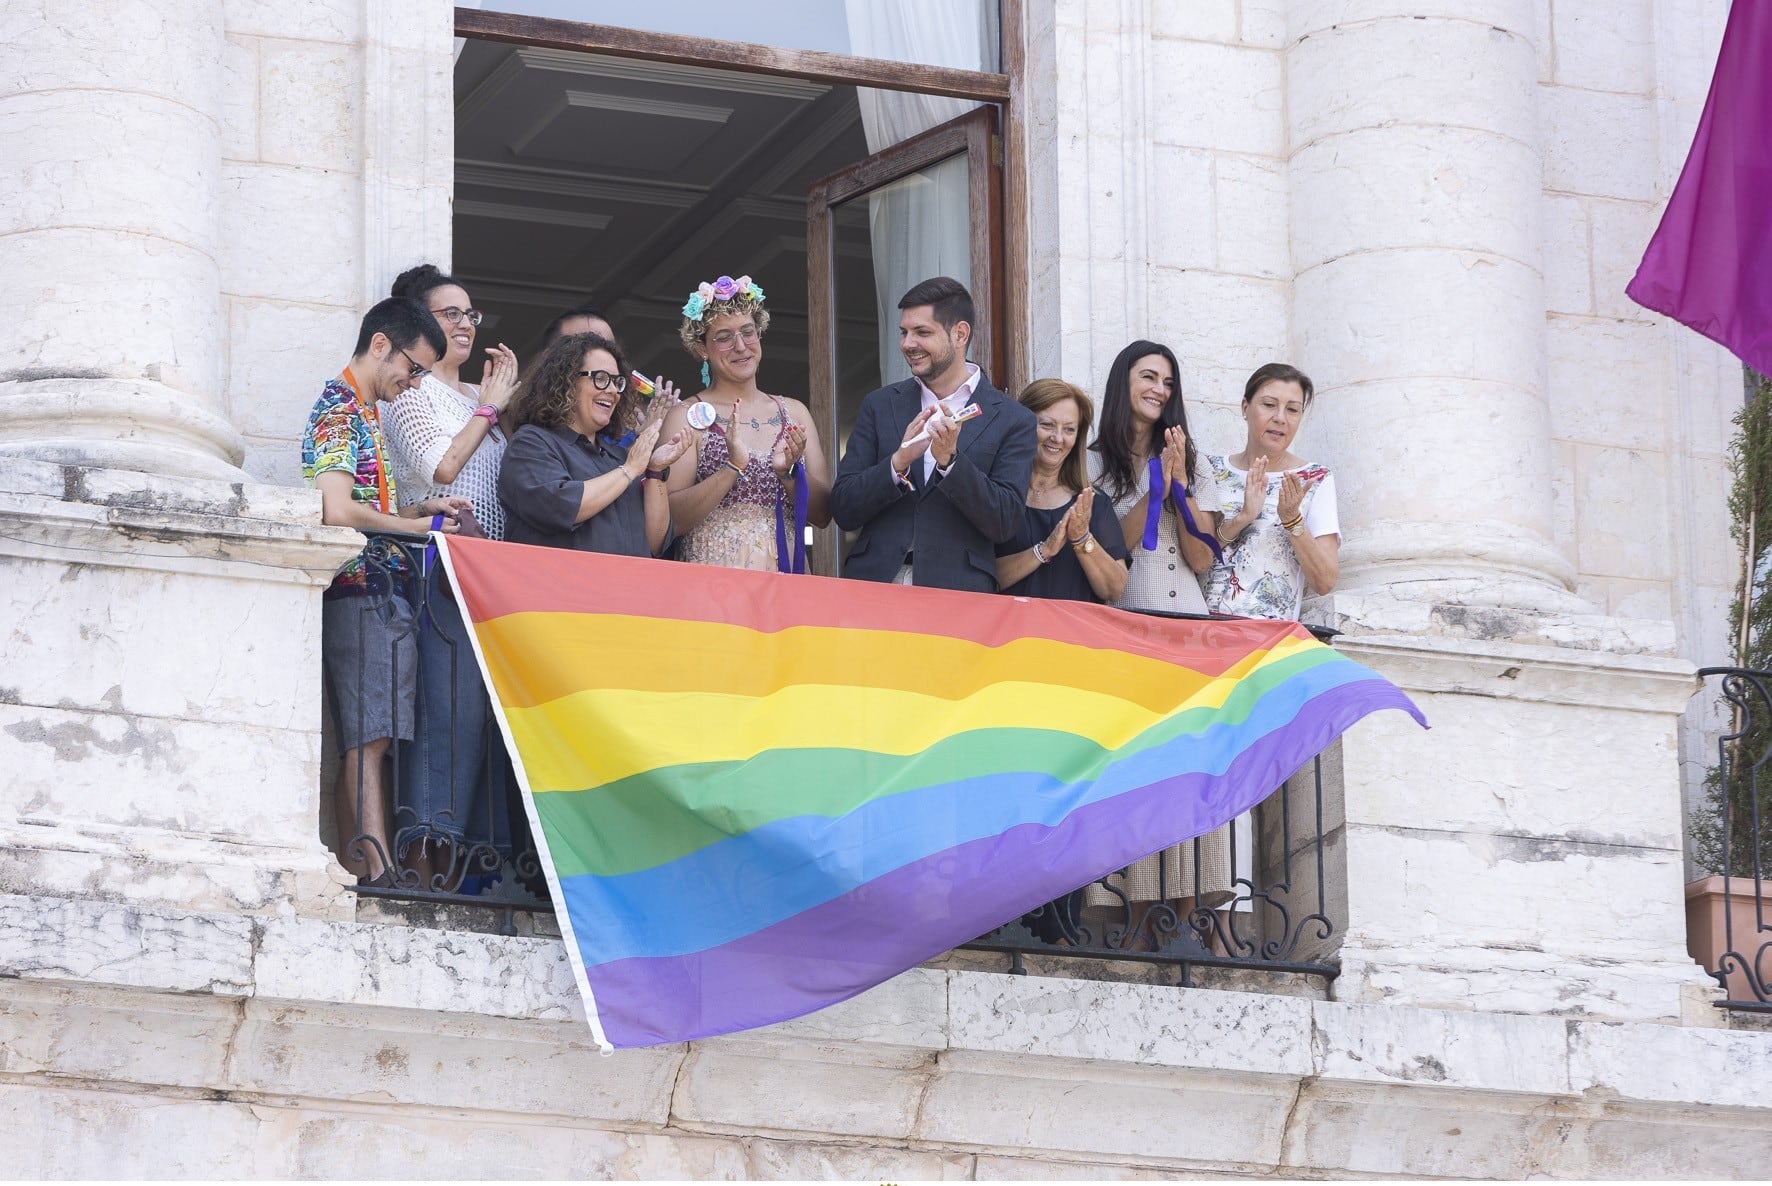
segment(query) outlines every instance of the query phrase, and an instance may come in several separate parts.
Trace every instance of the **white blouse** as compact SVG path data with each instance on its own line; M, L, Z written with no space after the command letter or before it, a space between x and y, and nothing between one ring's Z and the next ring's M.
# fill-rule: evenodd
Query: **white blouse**
M383 408L382 417L395 462L397 490L403 507L437 496L454 495L469 499L476 519L489 538L503 539L506 518L497 493L497 482L507 439L495 424L450 483L440 484L434 480L435 471L455 438L467 424L477 406L478 388L464 384L475 398L461 394L436 377L428 374L419 385L408 390Z
M1132 563L1126 588L1114 605L1126 609L1143 609L1202 614L1208 612L1199 576L1190 568L1180 550L1179 517L1171 505L1164 503L1159 520L1157 550L1149 553L1141 547L1132 548ZM1196 459L1197 473L1188 488L1201 512L1221 512L1221 500L1217 481L1201 456ZM1149 483L1148 466L1137 466L1137 485L1113 505L1116 517L1122 518L1144 497ZM1091 483L1101 490L1105 469L1100 452L1090 448L1086 453L1087 474Z

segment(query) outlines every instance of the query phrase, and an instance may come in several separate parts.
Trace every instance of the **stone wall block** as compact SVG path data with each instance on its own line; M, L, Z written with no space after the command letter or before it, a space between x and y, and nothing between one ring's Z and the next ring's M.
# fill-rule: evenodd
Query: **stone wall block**
M1587 203L1580 198L1563 195L1546 195L1543 208L1543 244L1540 256L1544 269L1547 310L1552 313L1588 314L1594 312L1594 288Z
M1362 341L1371 341L1374 361L1393 361L1398 370L1407 364L1401 357L1384 360L1371 324L1351 317L1338 350L1304 348L1302 356L1315 361L1319 403L1334 403L1333 419L1320 410L1305 420L1312 433L1306 443L1308 454L1332 459L1359 458L1362 480L1337 483L1338 507L1344 529L1344 553L1351 544L1382 549L1389 544L1377 527L1401 512L1394 493L1445 481L1444 458L1498 455L1549 470L1549 433L1515 440L1519 419L1544 423L1544 407L1534 392L1504 383L1402 376L1343 388L1335 383L1336 366L1357 366L1353 353ZM1490 523L1548 535L1550 507L1521 501L1509 487L1470 483L1461 486L1457 510L1465 524ZM1363 478L1375 470L1391 478L1379 488ZM1442 519L1431 510L1421 517L1429 524Z
M1603 316L1664 324L1657 315L1637 304L1626 295L1625 290L1641 262L1643 253L1659 222L1660 209L1644 203L1605 201L1595 201L1590 204L1593 232L1593 259L1596 311Z
M1648 98L1553 86L1539 88L1539 104L1543 114L1545 186L1549 190L1645 202L1657 198L1653 109Z
M354 308L233 298L229 302L229 339L242 345L230 353L228 396L231 419L250 437L280 439L299 465L300 441L307 418L324 385L350 359L361 317Z
M13 48L5 75L0 75L0 96L61 90L79 92L120 91L171 101L196 112L213 112L217 82L214 67L222 51L222 17L220 0L146 0L125 4L101 0L21 0L0 8L0 43Z
M1642 786L1651 771L1671 771L1676 756L1672 718L1653 728L1636 712L1590 706L1537 702L1527 711L1498 687L1493 695L1410 693L1434 727L1426 733L1398 713L1371 718L1372 731L1352 740L1347 761L1356 762L1363 793L1348 808L1348 821L1371 826L1484 833L1512 838L1679 849L1683 825L1674 802L1650 794L1620 794L1620 788ZM1470 680L1474 692L1483 676L1473 669ZM1517 681L1517 677L1490 681L1506 688Z
M1271 51L1198 42L1158 40L1148 46L1149 89L1147 118L1154 143L1278 157L1283 155L1285 90L1280 55Z
M1294 152L1327 136L1364 128L1417 124L1436 129L1452 126L1493 133L1529 145L1537 143L1537 118L1533 93L1515 80L1535 74L1535 50L1526 38L1494 28L1489 22L1467 19L1403 19L1325 29L1289 48L1287 104ZM1351 57L1363 63L1360 84L1351 87L1344 68Z
M1571 1091L1564 1022L1560 1019L1406 1009L1320 1001L1311 1003L1317 1057L1314 1073L1322 1079L1541 1095L1564 1095Z
M1417 247L1475 251L1500 256L1536 269L1540 248L1539 212L1514 200L1522 190L1536 191L1540 184L1540 162L1532 145L1483 131L1405 126L1359 129L1312 142L1294 153L1289 166L1293 197L1292 260L1300 273L1341 256L1376 248Z
M1480 383L1502 384L1523 392L1537 393L1540 385L1543 285L1535 267L1488 252L1423 249L1377 250L1344 257L1300 273L1296 281L1298 307L1322 314L1300 319L1300 354L1308 360L1321 394L1355 377L1365 380L1453 378L1473 388ZM1408 291L1436 300L1435 334L1424 334L1418 306L1397 296ZM1526 424L1542 425L1541 411Z
M1578 526L1577 544L1579 567L1585 573L1645 579L1664 579L1671 575L1666 517L1600 513L1582 516ZM1577 500L1580 507L1632 507L1647 499L1661 499L1666 488L1665 458L1661 453L1585 446L1577 448Z
M233 1041L227 1083L242 1090L345 1101L388 1102L417 1107L459 1107L471 1097L463 1078L497 1082L500 1110L572 1121L662 1124L668 1119L672 1081L682 1055L680 1046L627 1052L605 1059L581 1022L521 1022L459 1014L442 1017L416 1010L340 1010L254 1002Z
M1255 367L1284 355L1289 337L1289 314L1286 285L1276 282L1259 282L1215 272L1152 268L1152 316L1148 330L1138 326L1135 331L1171 345L1181 363L1184 391L1189 402L1207 400L1228 404L1240 402L1244 382ZM1241 449L1243 432L1237 430L1229 449ZM1101 365L1094 390L1104 378L1110 352ZM1207 447L1218 449L1220 442L1206 439Z
M254 968L260 997L295 1002L331 1002L549 1021L583 1019L583 1006L561 941L404 927L362 927L304 919L267 919Z
M1219 271L1270 279L1291 280L1293 268L1288 243L1290 236L1288 166L1278 161L1244 155L1220 154L1216 157L1214 206Z
M1527 39L1535 39L1538 25L1532 0L1292 0L1290 7L1290 35L1295 40L1320 33L1335 26L1355 25L1392 18L1420 18L1430 21L1440 18L1483 25L1508 31Z
M259 156L259 91L260 71L257 39L230 35L226 40L221 66L221 129L223 158L238 161L253 161Z
M255 923L244 916L179 915L89 901L8 895L0 896L0 975L30 980L75 981L91 984L151 988L163 991L238 996L252 992L252 951Z
M163 239L212 257L216 252L217 209L214 193L217 167L213 123L205 113L162 99L133 94L60 91L19 96L0 102L0 141L7 144L15 183L0 190L0 235L93 227ZM106 146L102 153L69 153L70 142ZM87 348L103 350L103 342L93 342Z
M1157 37L1232 43L1239 40L1238 0L1196 0L1192 3L1157 5L1151 11L1151 33Z
M15 1134L32 1133L32 1139L8 1141L13 1153L9 1170L22 1178L121 1179L144 1174L143 1158L152 1155L154 1174L186 1179L276 1177L285 1160L266 1156L260 1145L261 1123L251 1105L63 1086L51 1092L36 1082L0 1083L0 1127Z
M1244 44L1283 49L1288 43L1287 20L1288 0L1240 0L1240 39Z
M1172 1065L1279 1075L1310 1074L1312 1058L1308 1039L1311 1003L1304 999L1207 990L1182 990L1141 984L1071 981L1063 993L1055 993L1050 982L1038 978L956 971L949 973L954 1048L1009 1055L1039 1053L1057 1058L1107 1059L1126 1064Z
M1684 918L1668 904L1682 901L1683 871L1679 851L1469 832L1441 832L1349 824L1350 918L1384 920L1387 947L1486 946L1502 949L1539 946L1573 963L1590 958L1650 963L1684 951ZM1481 892L1449 892L1455 887L1480 887Z
M320 725L319 604L311 588L295 584L271 585L242 575L205 586L201 603L180 575L90 564L70 571L47 563L8 562L9 581L0 599L11 615L12 633L0 639L0 670L5 670L0 698L15 706L35 705L125 714L164 721L192 721L317 733ZM76 761L82 747L71 742L57 748L59 761ZM56 662L55 657L84 652L88 659L73 670ZM277 671L287 683L273 693L263 682L266 671Z
M949 1045L948 980L946 974L925 968L914 968L851 999L816 1012L758 1030L758 1036L792 1038L810 1041L864 1041L880 1045L940 1049Z
M224 0L225 28L230 35L269 37L343 43L359 42L363 35L364 10L367 0L306 0L298 6L274 0Z
M361 179L349 174L252 164L226 164L223 177L223 234L222 289L232 295L356 308L361 284L356 252L362 218ZM257 349L257 341L232 342L234 351ZM327 250L315 251L314 244L327 244Z
M1152 215L1148 229L1149 259L1154 266L1182 269L1215 267L1218 258L1213 153L1154 145L1151 150L1150 192L1146 204Z
M1703 1101L1707 1106L1752 1109L1763 1108L1767 1041L1764 1032L1612 1024L1596 1021L1570 1022L1569 1059L1572 1084L1576 1091L1595 1090L1634 1101L1653 1102Z
M697 1042L678 1079L670 1110L676 1119L698 1125L713 1125L750 1132L817 1131L845 1137L903 1137L913 1131L933 1055L845 1046L783 1045L731 1038Z
M1556 1117L1544 1118L1535 1099L1488 1099L1481 1111L1471 1108L1469 1094L1453 1090L1360 1087L1320 1082L1303 1091L1290 1129L1284 1165L1318 1173L1336 1166L1335 1172L1379 1176L1521 1179L1530 1175L1533 1150L1557 1135ZM1421 1068L1430 1077L1432 1066Z
M1552 6L1551 31L1555 48L1555 82L1592 90L1648 95L1655 86L1653 0L1557 0Z
M1166 1071L1059 1062L1040 1067L1034 1075L1009 1075L1013 1057L957 1052L944 1058L922 1104L915 1136L921 1139L998 1146L1008 1149L1037 1147L1109 1160L1131 1152L1153 1159L1183 1159L1195 1166L1273 1164L1278 1161L1287 1115L1298 1091L1296 1079L1204 1074L1179 1078Z
M207 996L155 994L119 989L85 988L20 980L8 982L0 1008L0 1071L9 1076L50 1074L70 1078L202 1089L224 1082L229 1041L241 1018L239 1001Z
M1553 433L1558 440L1654 451L1666 450L1672 441L1667 395L1675 380L1664 328L1649 323L1551 316L1547 324L1548 380L1546 395Z
M0 764L10 772L0 799L28 817L112 828L155 828L297 848L308 847L315 828L319 733L146 716L120 712L91 712L26 705L0 705ZM262 772L252 795L241 794L240 769ZM95 795L96 788L130 786L129 796Z
M260 161L353 173L359 165L362 148L363 54L357 45L266 39L260 41Z
M220 407L223 325L217 300L189 299L192 294L215 293L218 283L217 261L209 252L133 231L65 228L27 232L8 241L8 273L18 280L0 290L0 314L13 329L0 349L0 369L27 380L39 374L89 373L96 369L116 378L151 382L184 394L199 408ZM141 424L104 427L120 436L137 437L151 422L144 412ZM10 409L0 417L0 445L10 436L3 422L17 419ZM13 392L0 380L0 408ZM88 330L94 323L105 326L103 334Z

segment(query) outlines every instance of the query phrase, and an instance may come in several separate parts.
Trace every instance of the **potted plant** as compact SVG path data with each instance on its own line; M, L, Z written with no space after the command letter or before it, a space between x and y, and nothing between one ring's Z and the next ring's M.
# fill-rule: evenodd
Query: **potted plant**
M1731 445L1731 532L1742 553L1741 575L1730 613L1734 669L1707 669L1720 677L1730 720L1715 765L1706 773L1705 800L1689 821L1694 865L1706 874L1686 886L1688 950L1709 972L1723 971L1728 1000L1767 1001L1772 997L1772 950L1761 960L1762 949L1772 947L1772 865L1772 380L1749 371L1745 404L1735 417L1737 431Z

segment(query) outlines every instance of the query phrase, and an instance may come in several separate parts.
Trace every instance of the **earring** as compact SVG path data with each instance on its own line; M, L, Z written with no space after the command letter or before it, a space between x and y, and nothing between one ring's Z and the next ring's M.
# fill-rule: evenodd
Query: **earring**
M701 367L700 376L702 384L704 389L711 387L711 376L708 362L704 360Z

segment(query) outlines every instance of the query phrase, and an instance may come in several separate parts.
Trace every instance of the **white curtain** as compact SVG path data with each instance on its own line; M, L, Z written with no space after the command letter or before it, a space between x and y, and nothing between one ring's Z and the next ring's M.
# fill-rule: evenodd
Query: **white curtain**
M971 287L967 162L962 155L872 192L868 201L878 317L882 385L909 376L898 347L897 302L912 285L934 276L948 275ZM851 51L855 55L976 70L997 68L997 4L962 0L845 0ZM875 153L968 112L977 104L956 98L861 88L857 95L868 149Z

